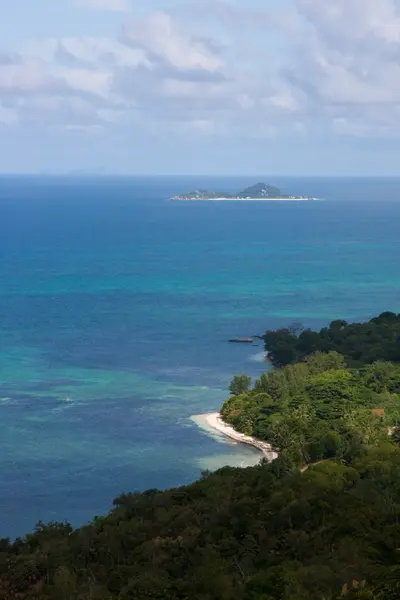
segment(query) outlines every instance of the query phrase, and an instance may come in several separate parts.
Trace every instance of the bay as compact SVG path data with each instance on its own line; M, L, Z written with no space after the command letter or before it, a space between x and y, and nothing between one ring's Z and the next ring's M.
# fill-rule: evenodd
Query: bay
M197 478L203 469L225 465L252 465L260 459L257 451L205 434L189 417L220 409L233 374L245 372L256 378L265 368L261 346L230 345L227 339L252 335L296 321L318 328L334 318L363 319L385 310L399 311L400 268L399 263L400 179L247 178L173 177L0 177L0 536L17 536L32 529L37 520L70 520L75 526L107 511L119 493L187 484ZM226 202L167 202L168 197L198 187L236 191L259 180L278 185L285 191L324 198L322 202Z

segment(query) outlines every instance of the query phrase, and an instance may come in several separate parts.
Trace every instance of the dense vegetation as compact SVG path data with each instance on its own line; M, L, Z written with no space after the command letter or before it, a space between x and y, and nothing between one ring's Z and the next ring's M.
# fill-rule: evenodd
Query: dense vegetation
M241 431L269 441L280 453L274 462L247 469L224 468L214 473L203 473L201 480L191 485L163 492L152 490L143 493L125 494L115 500L110 514L74 531L68 523L37 524L35 532L13 542L0 539L0 599L45 600L396 600L400 599L400 366L386 361L346 366L346 358L335 351L310 355L307 360L261 376L253 385L246 375L234 377L230 389L232 395L222 408L223 417ZM380 334L375 337L380 353L383 339L393 339L393 329L387 315L375 320ZM380 335L387 325L388 337Z
M326 354L318 353L310 357L307 362L287 366L282 369L261 376L250 390L247 379L235 378L231 389L239 391L224 404L221 413L224 420L232 424L237 430L269 442L291 466L299 466L329 458L338 458L347 460L364 445L372 445L385 440L389 432L400 424L400 366L389 363L379 362L357 369L347 369L342 356L334 352Z
M90 525L73 532L69 526L61 524L39 525L34 533L10 545L4 540L0 545L0 597L5 599L100 600L326 600L331 599L398 600L400 593L399 539L400 535L400 451L392 442L365 449L348 463L326 461L302 473L297 471L288 473L281 461L248 469L224 468L192 485L164 492L151 491L141 494L125 495L115 501L116 508L108 517L97 519Z
M266 350L275 365L282 366L295 363L303 360L309 355L318 351L323 352L336 351L342 354L349 366L360 366L364 364L370 364L379 360L396 362L400 362L400 316L390 312L386 312L366 323L348 323L342 320L333 321L329 327L322 328L318 333L309 329L303 330L302 326L294 326L273 331L269 330L262 337L264 341Z
M264 183L260 182L247 188L238 194L238 197L244 197L242 198L251 197L256 198L260 197L271 198L283 198L288 197L283 194L279 188L273 186L267 185Z

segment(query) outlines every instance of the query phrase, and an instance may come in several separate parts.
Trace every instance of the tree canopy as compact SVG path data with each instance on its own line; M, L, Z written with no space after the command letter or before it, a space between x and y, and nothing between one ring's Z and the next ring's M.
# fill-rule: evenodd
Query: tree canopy
M305 360L308 356L318 351L325 352L335 351L341 353L349 366L359 366L379 361L400 362L400 314L386 312L364 323L348 323L342 320L335 320L328 327L324 327L318 332L298 327L281 328L276 330L267 330L263 337L266 351L276 366L283 366Z
M221 412L223 418L239 431L269 442L279 452L280 456L294 465L299 466L327 458L345 459L363 446L378 443L386 438L389 430L396 429L400 421L400 366L390 363L376 363L357 369L346 369L343 357L335 352L325 354L318 353L310 357L306 363L299 363L262 375L255 383L253 388L241 394L232 396L223 406Z
M103 600L335 600L340 598L397 599L400 594L398 558L398 542L400 535L400 448L387 442L368 447L347 463L329 460L311 467L306 472L288 471L279 459L271 464L245 469L225 467L189 486L162 492L153 489L141 494L126 494L115 500L115 507L107 517L95 519L90 525L73 531L65 524L39 524L35 532L11 544L5 539L0 545L0 597L5 599L76 600L92 599Z

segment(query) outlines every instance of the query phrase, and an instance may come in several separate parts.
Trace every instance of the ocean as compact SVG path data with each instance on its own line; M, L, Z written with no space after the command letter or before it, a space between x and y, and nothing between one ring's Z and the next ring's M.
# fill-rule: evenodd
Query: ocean
M0 537L21 535L31 530L37 521L69 521L78 526L109 510L113 498L124 492L189 484L203 471L225 465L254 465L261 457L256 450L213 436L197 427L191 416L218 410L227 395L232 375L245 372L256 378L266 367L262 345L229 345L228 338L254 335L295 321L317 328L336 318L365 319L385 310L399 311L400 265L400 179L379 179L160 177L2 177L0 186ZM236 191L259 180L269 182L290 193L324 198L322 202L223 202L167 202L168 197L198 187Z

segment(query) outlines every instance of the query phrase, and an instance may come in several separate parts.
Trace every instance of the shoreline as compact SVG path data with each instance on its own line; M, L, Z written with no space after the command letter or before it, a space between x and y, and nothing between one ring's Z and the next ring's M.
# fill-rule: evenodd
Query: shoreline
M201 417L211 429L239 443L250 445L258 449L267 459L269 463L276 459L278 455L267 442L262 441L255 438L236 431L233 427L224 422L219 412L207 413L196 417ZM195 417L191 418L200 426L195 419Z
M270 201L277 202L300 202L317 201L321 199L317 198L313 198L309 197L305 198L298 197L288 198L181 198L175 197L170 199L170 201L183 201L200 202L204 201L209 202L218 201L238 201L242 202L251 201L259 201L266 202Z

